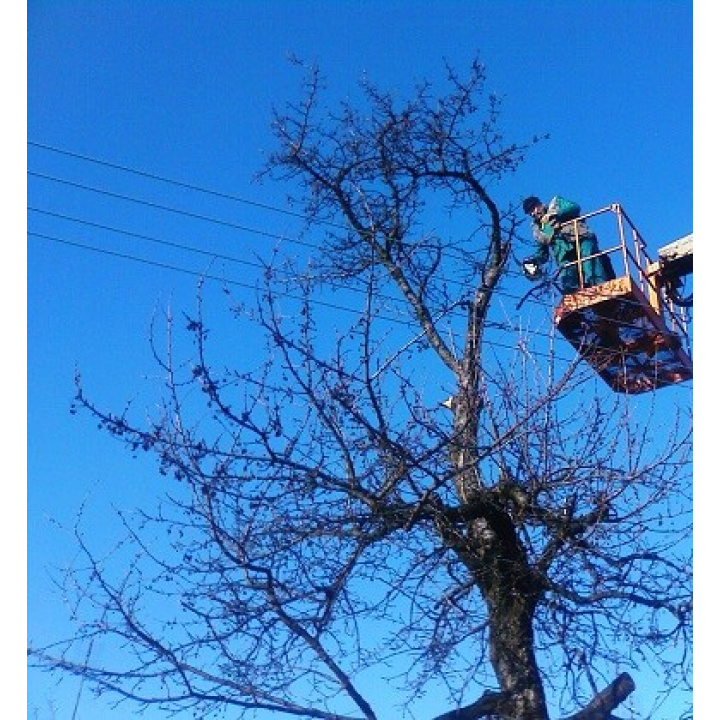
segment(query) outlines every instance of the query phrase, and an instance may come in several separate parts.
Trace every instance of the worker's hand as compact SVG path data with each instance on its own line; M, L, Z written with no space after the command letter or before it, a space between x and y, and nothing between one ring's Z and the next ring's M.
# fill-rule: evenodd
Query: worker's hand
M561 224L558 219L556 215L544 214L541 219L541 225L549 225L555 230L559 229Z
M542 271L538 262L532 258L527 258L522 261L521 265L523 273L527 279L534 281L539 280L542 276Z

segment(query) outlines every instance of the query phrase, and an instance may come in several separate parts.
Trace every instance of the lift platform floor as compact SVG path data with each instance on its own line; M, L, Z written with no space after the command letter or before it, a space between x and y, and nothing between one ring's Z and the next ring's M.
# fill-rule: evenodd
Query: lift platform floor
M631 277L627 275L565 296L555 310L554 321L557 328L614 391L635 394L653 390L687 380L692 379L692 361L684 349L680 335L670 330L662 317L651 305Z

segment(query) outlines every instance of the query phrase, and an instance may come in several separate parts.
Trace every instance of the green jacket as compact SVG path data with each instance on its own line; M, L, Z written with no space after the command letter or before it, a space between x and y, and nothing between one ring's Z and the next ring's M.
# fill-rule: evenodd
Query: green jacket
M550 249L558 265L577 259L576 252L576 233L578 242L585 245L587 241L597 241L594 235L583 220L576 223L567 222L576 218L581 214L579 205L560 196L554 196L548 204L546 214L538 220L533 220L532 227L534 239L538 244L538 248L532 259L541 264L548 262ZM550 222L552 220L565 224L558 227Z

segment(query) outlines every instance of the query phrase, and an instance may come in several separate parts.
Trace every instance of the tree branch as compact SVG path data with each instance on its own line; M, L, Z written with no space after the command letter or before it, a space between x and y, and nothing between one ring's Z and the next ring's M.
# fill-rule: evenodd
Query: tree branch
M606 688L594 697L589 705L579 712L563 720L612 720L611 711L619 705L635 690L636 686L634 681L628 673L622 673Z

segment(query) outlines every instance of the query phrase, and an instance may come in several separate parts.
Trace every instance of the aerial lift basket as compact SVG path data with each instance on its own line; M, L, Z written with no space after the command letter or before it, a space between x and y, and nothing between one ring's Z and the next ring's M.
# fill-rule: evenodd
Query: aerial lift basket
M605 208L578 218L574 223L593 217L593 226L606 215L611 217L611 224L617 228L618 244L600 253L609 257L623 268L615 279L590 287L584 287L581 263L577 263L581 289L563 297L554 312L554 322L560 332L614 391L635 394L653 390L692 379L692 361L690 357L686 309L675 306L663 285L672 274L662 262L652 262L646 252L644 240L618 203ZM690 242L690 262L685 252L682 273L691 272L692 266Z

